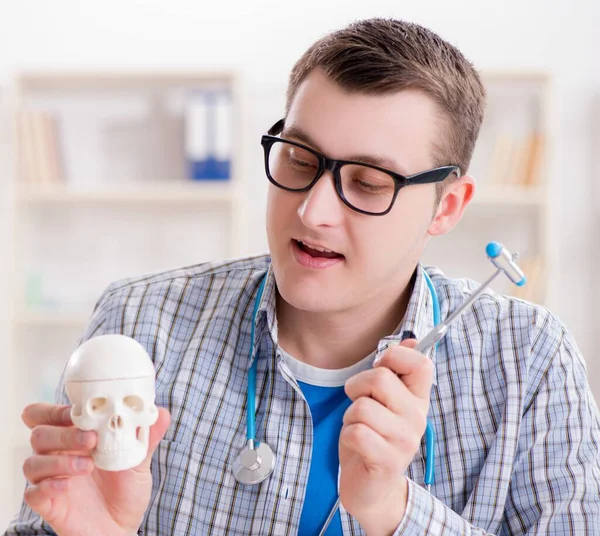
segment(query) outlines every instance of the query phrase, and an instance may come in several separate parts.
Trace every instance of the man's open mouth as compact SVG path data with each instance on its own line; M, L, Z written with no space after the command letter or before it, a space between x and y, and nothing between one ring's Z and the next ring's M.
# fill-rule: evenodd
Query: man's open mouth
M323 247L316 245L308 244L303 242L299 240L293 239L299 249L308 254L312 257L317 258L327 258L331 259L336 258L341 258L345 257L341 254Z

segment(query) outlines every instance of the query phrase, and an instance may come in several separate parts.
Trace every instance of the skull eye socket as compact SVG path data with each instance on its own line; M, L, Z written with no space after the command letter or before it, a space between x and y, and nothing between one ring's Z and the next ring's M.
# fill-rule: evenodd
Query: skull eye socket
M138 396L132 395L124 398L123 401L126 406L135 411L139 412L144 410L144 401Z
M88 405L90 412L102 412L106 411L108 407L107 403L107 399L103 397L95 397L88 400Z

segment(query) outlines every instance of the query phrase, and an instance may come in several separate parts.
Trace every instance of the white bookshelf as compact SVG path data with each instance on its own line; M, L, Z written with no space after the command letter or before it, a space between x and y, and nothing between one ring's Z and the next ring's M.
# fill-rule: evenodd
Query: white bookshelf
M15 77L6 114L14 119L11 137L13 153L19 156L12 172L10 194L13 251L10 258L11 313L7 323L10 333L8 392L4 395L11 403L7 416L12 442L6 447L8 472L0 520L11 518L20 503L24 481L20 468L28 449L28 431L20 421L21 409L30 402L51 399L58 376L86 326L95 302L104 288L115 279L216 259L236 257L245 254L248 229L244 171L249 168L242 160L241 118L242 84L236 72L218 71L210 72L28 72ZM184 142L185 96L196 89L226 88L231 92L233 106L232 143L230 177L225 180L193 180L185 177ZM22 161L23 138L20 134L19 112L23 109L52 113L60 126L58 137L64 175L57 181L29 174L24 181Z
M552 119L549 105L553 82L547 73L535 71L483 71L482 76L488 95L488 107L469 173L476 178L476 194L459 225L447 235L433 239L425 254L424 263L438 266L450 277L468 277L480 281L492 273L493 269L485 255L485 245L492 240L499 241L511 250L519 252L519 260L526 272L528 283L523 289L518 289L506 280L496 280L492 286L497 291L510 294L552 307L556 288L553 270L557 257L555 241L553 237L553 193L551 169L548 164L551 147L550 127ZM528 173L527 162L532 153L533 135L538 139L539 160L535 170L535 179Z

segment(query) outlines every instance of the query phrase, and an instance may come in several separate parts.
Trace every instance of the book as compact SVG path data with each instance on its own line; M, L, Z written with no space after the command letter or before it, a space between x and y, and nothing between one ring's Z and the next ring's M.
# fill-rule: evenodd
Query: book
M60 147L57 120L56 116L47 112L32 111L23 109L17 113L17 125L19 145L18 155L20 176L23 182L31 184L49 184L61 182L63 178L62 160L60 156Z
M514 142L512 138L506 134L500 133L496 138L492 152L488 174L489 186L496 187L506 186L508 179L509 164L513 149Z
M185 116L185 149L189 172L189 178L196 180L221 180L230 178L232 151L232 100L229 90L207 90L192 91L187 98Z
M523 183L526 186L531 187L539 185L542 180L541 176L543 157L544 145L544 138L542 134L538 132L535 132L529 135L527 145L528 147L527 160L524 172Z
M498 134L492 152L489 171L489 185L495 187L535 187L541 183L541 173L544 145L544 138L540 133L532 132L521 138L517 138L504 133Z
M544 290L546 275L546 271L544 261L541 256L531 256L519 259L518 263L527 278L526 284L513 290L512 295L520 299L537 304L542 304L545 298Z

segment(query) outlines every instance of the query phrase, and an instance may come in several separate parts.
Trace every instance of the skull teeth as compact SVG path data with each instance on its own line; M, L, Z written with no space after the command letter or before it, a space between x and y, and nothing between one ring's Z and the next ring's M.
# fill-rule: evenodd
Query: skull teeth
M114 444L112 445L106 445L102 447L104 448L97 447L97 451L102 453L111 454L115 454L127 451L136 449L136 445L130 444Z

